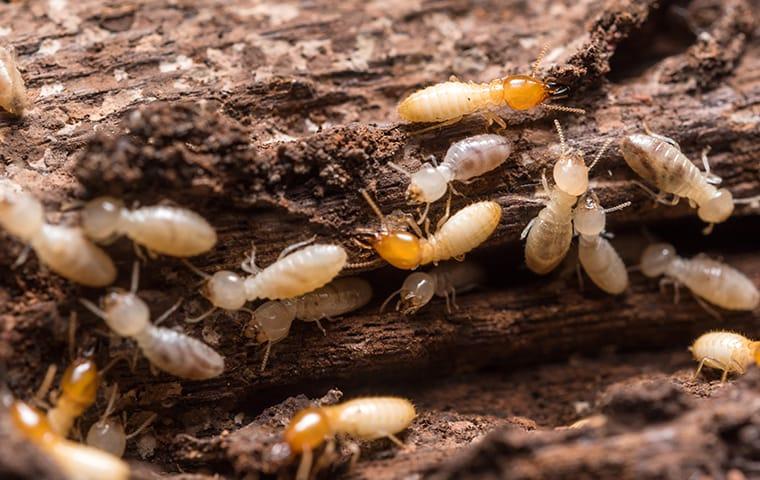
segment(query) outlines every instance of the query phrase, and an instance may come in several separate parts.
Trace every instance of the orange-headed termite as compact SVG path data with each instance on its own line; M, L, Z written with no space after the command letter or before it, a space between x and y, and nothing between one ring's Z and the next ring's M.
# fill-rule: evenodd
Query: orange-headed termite
M51 429L57 434L63 437L67 437L75 419L91 406L96 400L99 383L99 376L96 364L88 359L77 359L66 369L61 380L61 392L56 401L55 405L46 413Z
M724 331L712 331L704 334L697 338L689 349L699 364L694 376L696 378L704 366L723 370L721 381L725 382L728 374L732 372L740 374L744 374L747 368L753 363L760 365L760 342L752 341L740 334Z
M21 116L28 105L28 101L26 89L22 78L18 70L15 52L11 49L0 46L0 107L10 113L17 116Z

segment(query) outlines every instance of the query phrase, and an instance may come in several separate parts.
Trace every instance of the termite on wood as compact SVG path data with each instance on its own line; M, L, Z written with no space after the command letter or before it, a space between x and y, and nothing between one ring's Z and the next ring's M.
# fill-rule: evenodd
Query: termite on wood
M626 290L629 283L627 270L620 256L608 240L601 235L605 230L607 213L627 207L631 202L626 202L613 208L605 209L600 205L597 195L592 191L582 196L574 210L573 217L574 228L580 237L578 248L580 264L591 279L599 288L608 293L615 295L619 294Z
M676 300L678 296L678 287L682 284L688 287L702 306L710 313L714 313L700 298L728 310L755 310L760 302L760 293L752 281L739 271L728 265L701 254L691 259L685 259L678 256L673 246L665 243L657 243L646 248L641 257L640 267L643 274L649 277L666 276L660 281L661 288L670 282L676 288Z
M188 257L198 255L212 249L217 240L216 232L206 220L192 210L170 206L160 205L131 209L125 208L121 201L110 197L101 197L87 203L82 212L82 226L86 235L97 242L109 241L122 234L153 252L176 257Z
M543 105L547 108L584 114L584 110L546 103L550 99L558 99L566 97L569 89L552 82L547 82L537 78L540 64L547 50L545 46L534 64L530 75L512 75L486 83L462 82L455 79L446 82L433 85L413 93L399 103L398 112L401 118L410 122L440 122L442 126L457 123L463 116L483 111L489 125L495 122L505 129L506 121L489 110L506 105L515 111L525 111Z
M126 448L127 441L132 438L138 435L154 421L157 416L155 413L150 415L136 430L128 434L125 431L123 422L117 417L112 416L114 405L118 392L116 385L114 385L106 408L101 418L90 426L85 440L88 445L107 452L117 457L122 457Z
M253 337L260 343L267 343L261 370L265 369L271 346L287 337L292 323L296 319L307 322L315 322L320 329L325 332L320 323L320 319L330 319L358 309L367 304L372 298L372 287L366 280L356 277L345 277L336 279L323 287L301 296L293 298L267 302L258 307L252 314L252 318L246 330L246 336Z
M413 315L428 303L434 295L440 297L445 298L447 311L451 311L452 304L456 307L456 295L472 290L482 284L485 280L485 272L480 266L472 262L466 261L462 262L451 262L440 265L427 272L414 272L407 277L399 290L393 293L386 299L381 307L381 313L390 300L398 294L400 298L396 306L396 310L401 312L405 315Z
M75 419L91 406L95 402L100 381L96 364L88 359L76 359L65 371L61 380L61 390L54 407L47 411L47 418L51 428L55 433L63 437L67 437Z
M370 235L369 244L379 256L396 268L412 270L422 265L438 262L454 258L460 260L467 253L480 245L490 237L498 225L503 211L498 203L491 201L482 201L468 205L446 220L434 234L424 237L419 229L413 234L385 217L366 191L360 191L381 222L380 230L361 229L358 233ZM407 222L411 228L418 227L412 222Z
M15 53L11 48L0 47L0 108L16 116L21 116L24 112L28 105L28 99L25 85L17 66L17 62Z
M697 338L689 349L699 364L694 376L696 378L704 366L722 370L721 382L725 382L729 373L744 374L749 366L753 363L760 365L760 342L753 341L737 333L722 331L712 331L704 334Z
M388 438L398 445L404 445L395 435L408 427L416 416L416 412L412 403L406 399L395 397L366 397L351 400L334 406L312 407L302 410L295 415L285 430L284 435L285 444L292 455L302 455L296 478L300 480L308 479L313 459L313 451L325 442L340 434L344 434L358 440L369 441L381 438Z
M102 298L100 307L85 299L80 299L81 303L93 313L103 319L114 332L121 336L134 339L151 364L159 369L178 377L195 380L202 380L212 378L221 374L224 368L224 359L214 350L204 343L183 333L171 329L154 326L150 321L150 311L144 301L137 296L139 264L135 263L131 288L128 292L116 290ZM180 304L176 304L155 321L159 323L169 316Z
M116 268L108 255L86 238L81 229L57 225L50 225L45 222L43 206L36 198L24 191L16 184L8 180L0 180L0 226L29 245L35 252L42 263L63 277L86 286L101 287L111 284L116 278ZM19 262L23 261L26 254L22 254Z
M721 178L710 172L707 156L707 149L703 151L702 158L705 172L701 172L681 151L680 146L673 139L653 133L645 126L647 134L635 134L624 137L620 143L620 148L626 163L640 176L661 190L658 195L642 185L658 202L675 206L681 198L687 198L692 207L696 207L699 218L708 224L704 233L709 234L715 224L723 222L730 217L736 203L753 203L760 202L760 196L743 199L734 199L730 191L724 187L719 189L714 185L721 184ZM665 200L666 194L673 194L672 200Z

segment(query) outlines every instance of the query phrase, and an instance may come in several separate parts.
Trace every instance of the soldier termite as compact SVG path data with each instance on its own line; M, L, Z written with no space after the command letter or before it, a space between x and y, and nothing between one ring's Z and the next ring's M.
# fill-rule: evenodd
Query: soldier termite
M192 210L170 206L160 205L131 209L125 208L121 201L108 197L101 197L87 203L82 212L82 226L86 235L98 242L108 241L123 233L136 243L143 246L156 253L177 257L186 257L198 255L211 249L217 241L216 232L206 220Z
M450 262L436 267L427 272L414 272L406 278L401 288L389 296L381 307L381 313L390 301L397 293L400 297L395 310L400 310L405 316L414 314L428 303L434 295L445 298L447 311L451 310L452 303L456 308L456 295L473 289L485 282L485 271L478 265L471 262Z
M307 479L312 466L313 451L326 441L339 434L345 434L355 439L369 441L381 438L388 438L400 446L404 445L395 435L408 427L416 416L416 412L412 403L406 399L394 397L366 397L352 400L332 406L312 407L302 410L295 415L284 432L284 441L291 455L301 455L301 460L296 477L299 480Z
M57 434L63 437L67 437L75 419L91 406L95 402L100 381L96 364L88 359L76 359L65 371L61 380L61 393L57 399L54 407L47 411L47 418L51 429Z
M702 155L705 172L701 172L681 151L679 145L673 139L652 133L645 125L648 134L634 134L623 138L620 143L620 149L627 164L641 177L661 190L658 195L642 185L660 203L675 205L682 197L688 198L691 206L696 207L699 218L708 224L704 233L710 233L714 224L723 222L730 217L736 203L753 203L760 202L760 196L743 199L734 199L730 191L724 188L717 189L715 185L721 183L721 178L710 172L706 149ZM671 200L664 199L668 193L674 195Z
M103 319L116 334L134 339L144 354L155 367L178 377L195 380L209 379L220 375L224 368L224 359L214 350L204 343L183 333L170 329L156 326L150 323L150 313L147 305L137 295L139 275L138 264L135 263L130 291L115 290L102 298L100 307L85 299L80 299L81 303L93 313ZM176 304L155 321L159 323L169 316L180 304Z
M760 302L760 293L754 283L741 272L726 264L709 258L705 255L701 254L691 259L685 259L676 255L675 249L671 244L657 243L646 248L641 257L640 267L643 274L650 277L666 276L660 281L661 288L670 283L674 285L676 290L676 300L678 296L678 287L682 284L688 287L702 306L709 312L715 314L700 298L728 310L755 310Z
M0 107L10 113L17 116L21 116L28 105L28 101L26 89L22 78L18 70L15 54L11 49L0 46Z
M260 343L267 343L261 370L265 369L271 346L287 337L292 323L296 319L307 322L315 322L320 329L325 332L320 323L320 319L330 319L358 309L367 304L372 299L372 288L366 280L356 277L346 277L336 279L323 287L301 296L293 298L267 302L258 307L253 313L252 318L246 330L246 336L253 337Z
M368 234L370 238L369 243L379 256L396 268L412 270L422 265L439 262L453 258L462 259L464 255L486 241L496 229L501 218L502 210L498 203L491 201L482 201L468 205L446 220L435 233L425 238L418 229L413 235L397 224L388 220L365 190L360 191L381 222L380 230L360 230L359 234ZM416 229L416 224L408 221L408 225Z
M81 229L57 225L50 225L45 222L43 207L39 201L9 180L0 180L0 225L33 248L41 263L65 278L87 286L100 287L111 284L116 278L116 268L108 255L86 238ZM19 263L26 257L22 254Z
M414 174L391 162L387 164L410 178L410 184L407 190L407 198L412 202L431 204L442 197L453 180L465 182L492 170L502 164L510 154L512 150L512 143L503 136L492 134L484 134L466 138L451 145L446 154L442 163L436 164L433 156L433 164L426 163Z
M629 206L631 202L626 202L613 208L605 209L600 206L598 196L592 191L583 195L574 210L573 217L574 228L580 237L579 244L579 261L585 271L594 283L605 292L615 295L622 293L628 286L628 276L626 268L618 253L607 239L601 235L605 230L606 214Z
M600 159L610 142L607 142L599 151L591 164L587 167L582 151L569 148L566 144L564 134L558 121L554 121L560 140L561 148L560 159L554 164L553 173L555 187L550 189L545 177L542 177L544 189L549 197L547 204L528 224L521 234L521 239L527 238L525 249L525 256L527 267L537 274L546 274L552 271L564 258L570 247L573 234L572 222L573 208L578 197L588 190L588 174Z
M753 363L760 365L760 342L752 341L740 334L724 331L712 331L704 334L697 338L689 349L699 364L694 376L696 378L704 366L722 370L721 382L725 382L728 374L734 372L740 374L744 374L747 368Z
M411 122L442 122L440 126L448 125L458 122L463 116L484 110L488 123L497 122L502 128L506 128L506 121L489 110L505 105L513 110L522 111L529 110L543 104L546 108L584 114L584 110L546 103L550 99L564 98L570 89L551 82L546 82L537 78L538 69L547 49L545 47L534 64L530 75L512 75L486 83L463 82L453 79L447 82L436 84L413 93L399 103L398 112L402 119Z
M91 446L107 452L118 457L122 457L126 448L126 444L128 440L138 435L154 421L157 416L155 413L151 414L136 430L128 434L125 431L123 422L117 417L112 416L114 405L118 391L114 384L106 409L100 419L91 425L86 436L86 443Z
M314 239L289 246L283 250L275 262L262 270L255 263L255 249L247 260L240 267L251 275L244 278L236 273L224 270L209 275L189 265L193 271L207 279L200 293L212 303L213 308L202 315L187 321L196 322L208 316L218 308L226 310L241 310L246 302L261 299L279 300L296 297L312 291L325 285L335 278L345 265L348 257L342 246L329 244L317 244L304 247Z

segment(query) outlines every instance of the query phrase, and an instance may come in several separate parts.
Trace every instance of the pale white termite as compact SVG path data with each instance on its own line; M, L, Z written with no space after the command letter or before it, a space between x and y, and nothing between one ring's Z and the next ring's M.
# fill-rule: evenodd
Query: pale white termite
M10 48L0 47L0 107L10 113L17 116L21 116L27 107L28 103L27 94L23 79L18 71L15 53Z
M206 220L196 213L187 209L164 205L149 206L132 209L125 208L121 201L110 197L101 197L87 203L82 212L82 226L86 235L98 242L109 241L119 235L125 235L136 243L145 247L154 252L175 257L188 257L198 255L211 249L217 241L216 232Z
M118 457L122 457L126 448L127 441L132 438L138 435L154 421L157 416L156 414L152 414L134 431L128 434L125 431L123 422L117 417L110 416L113 412L115 400L117 396L117 389L115 384L114 386L107 407L100 419L91 425L85 439L87 445L100 449Z
M268 301L257 308L252 314L252 318L246 331L246 336L254 336L259 343L268 343L261 369L265 369L271 346L287 337L292 323L296 319L307 322L316 322L320 329L325 332L320 323L320 319L330 319L358 309L367 304L372 299L372 287L366 280L356 277L346 277L336 279L323 287L298 297L276 301Z
M446 220L434 234L425 238L417 228L416 235L389 223L378 207L365 190L360 191L381 222L381 228L377 230L359 230L370 235L369 243L379 256L396 268L408 270L412 270L422 265L453 259L462 259L464 255L486 241L495 230L501 220L502 210L498 203L491 201L482 201L468 205ZM409 227L416 228L416 224L409 222Z
M446 154L442 163L438 164L432 163L424 163L418 172L412 173L389 161L388 165L408 176L410 180L410 184L407 190L407 197L413 202L430 204L444 196L450 183L454 180L464 182L479 176L496 168L504 162L512 151L512 143L503 136L492 134L483 134L466 138L451 145Z
M381 306L381 313L389 301L398 294L400 298L396 306L396 310L400 310L404 315L413 315L430 301L434 295L440 297L445 298L447 311L451 311L451 303L456 307L456 295L476 288L485 281L485 272L480 266L471 262L466 261L462 262L449 262L438 266L427 272L414 272L406 278L400 289L390 295Z
M724 331L712 331L704 334L697 338L689 349L699 364L694 376L696 378L704 366L723 370L721 381L725 382L728 374L732 372L744 374L747 368L753 363L760 365L760 342L752 341L740 334Z
M352 400L332 406L312 407L302 410L295 415L284 432L284 442L292 455L302 455L296 478L302 480L308 478L311 467L314 450L325 442L340 434L347 435L355 439L369 441L381 438L388 438L398 445L404 445L395 435L408 427L416 416L414 405L407 399L395 397L366 397Z
M312 240L292 245L284 250L274 263L263 269L255 265L255 249L241 267L251 275L244 278L235 272L224 270L208 275L192 267L195 272L207 279L201 290L202 295L212 303L213 308L197 318L187 320L191 322L199 321L219 308L226 310L241 310L246 302L261 299L277 300L297 297L312 291L325 285L335 278L345 265L348 257L344 248L338 245L328 244L315 244L299 249Z
M591 279L599 288L608 293L615 295L619 294L626 290L629 283L627 270L620 256L608 240L602 236L606 223L606 213L612 212L628 206L631 202L626 202L613 208L607 209L602 208L596 194L592 191L582 196L574 210L573 219L575 229L580 237L578 248L580 264Z
M209 379L220 375L224 369L224 359L214 350L204 343L183 333L174 330L153 325L150 321L150 311L144 301L137 296L138 280L138 264L135 263L131 288L128 292L116 290L102 298L100 308L87 300L80 299L81 303L96 315L103 319L116 334L134 339L143 353L155 367L178 377L195 380ZM178 307L178 302L155 322L160 323Z
M672 245L664 243L652 244L642 253L640 267L643 274L649 277L666 276L661 281L661 286L670 283L674 284L678 293L678 286L682 284L689 288L697 300L701 302L700 297L713 304L728 310L755 310L760 302L760 293L754 283L741 272L726 264L709 258L702 254L690 259L685 259L676 255L675 249ZM709 307L703 304L709 312Z
M700 219L709 224L704 233L709 233L713 225L727 220L733 212L736 203L754 203L760 201L760 196L744 199L734 199L730 191L724 188L719 189L714 186L722 181L720 177L710 172L706 149L702 156L705 172L701 172L681 151L679 145L670 138L655 134L647 129L648 134L635 134L624 137L620 142L620 149L627 164L641 177L661 190L660 194L653 194L658 202L673 205L677 204L681 197L688 198L691 206L698 208L697 212ZM674 195L673 199L667 202L664 197L669 193Z
M43 206L38 200L9 180L0 180L0 225L12 234L28 244L33 249L42 263L63 277L86 286L97 287L107 286L115 280L116 268L108 255L86 238L81 229L57 225L52 225L45 222Z
M549 198L545 207L528 224L521 234L521 239L527 238L525 249L525 258L527 266L536 274L546 274L552 271L565 257L570 247L573 235L572 219L574 206L579 196L586 192L589 182L588 178L589 172L596 164L604 152L609 142L602 147L591 164L587 166L581 151L567 147L559 121L554 121L560 140L561 147L560 158L554 165L553 172L555 187L550 189L545 177L542 177L544 189Z

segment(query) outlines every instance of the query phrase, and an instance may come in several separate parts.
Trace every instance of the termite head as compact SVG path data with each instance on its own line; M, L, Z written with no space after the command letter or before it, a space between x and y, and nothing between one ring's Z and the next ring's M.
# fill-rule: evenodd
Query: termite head
M81 213L82 227L87 236L96 241L105 241L117 234L124 206L122 201L109 197L100 197L87 203Z
M649 277L657 277L663 274L669 265L676 257L676 253L675 249L672 245L665 243L657 243L647 247L642 254L640 264L641 270L643 274Z
M126 433L122 422L117 418L103 418L92 425L88 431L86 438L86 444L100 449L119 457L123 456L126 446Z
M407 197L411 202L418 203L432 203L444 196L446 192L448 183L446 179L439 170L429 163L424 163L418 172L410 175L410 184L407 190Z
M579 234L587 236L595 236L600 234L604 231L606 222L606 217L604 209L600 205L599 200L595 192L591 191L583 195L575 208L573 222L576 230Z
M379 218L381 222L381 229L374 231L360 231L360 233L369 235L369 244L381 258L397 268L410 270L419 266L422 249L420 239L415 235L403 229L400 221L395 218L386 218L365 190L361 190L362 195Z
M547 100L551 94L551 92L547 84L540 80L530 75L513 75L504 79L502 87L504 102L511 108L515 110L528 110L534 108Z
M55 441L57 437L53 431L45 415L35 408L30 406L23 402L17 401L13 401L9 407L9 413L15 427L25 436L34 442L50 442Z
M78 359L69 366L64 373L61 382L61 387L63 392L63 396L79 404L87 407L93 404L96 398L99 382L99 378L96 364L90 360L86 359Z
M216 307L228 310L237 310L243 307L247 300L244 279L239 275L231 271L222 270L215 273L204 283L200 293L211 302Z
M708 223L719 223L723 222L729 218L733 212L734 208L734 201L731 192L724 188L720 188L712 198L700 205L697 213L700 219Z
M589 183L589 169L586 164L583 154L580 150L574 149L565 149L561 155L559 160L554 164L553 174L554 182L559 189L572 196L579 196L587 191Z
M399 308L402 313L406 315L412 315L425 305L430 302L435 292L435 282L432 276L427 273L419 272L414 272L405 279L400 291L400 297Z
M267 342L276 343L286 338L289 333L290 328L295 317L295 312L283 301L267 301L256 309L253 314L253 321L257 325L255 338L258 343L263 343Z
M42 204L34 197L21 189L18 185L8 180L0 180L0 225L14 235L24 240L28 241L35 233L41 229L44 222L44 212Z
M332 433L329 420L323 409L316 407L311 407L300 411L293 418L285 430L284 435L284 439L288 446L292 454L299 454L306 450L313 450L322 444Z
M129 337L133 336L145 329L150 323L150 312L146 303L135 294L130 292L114 291L103 297L101 304L101 308L105 314L104 319L110 328L119 335Z

